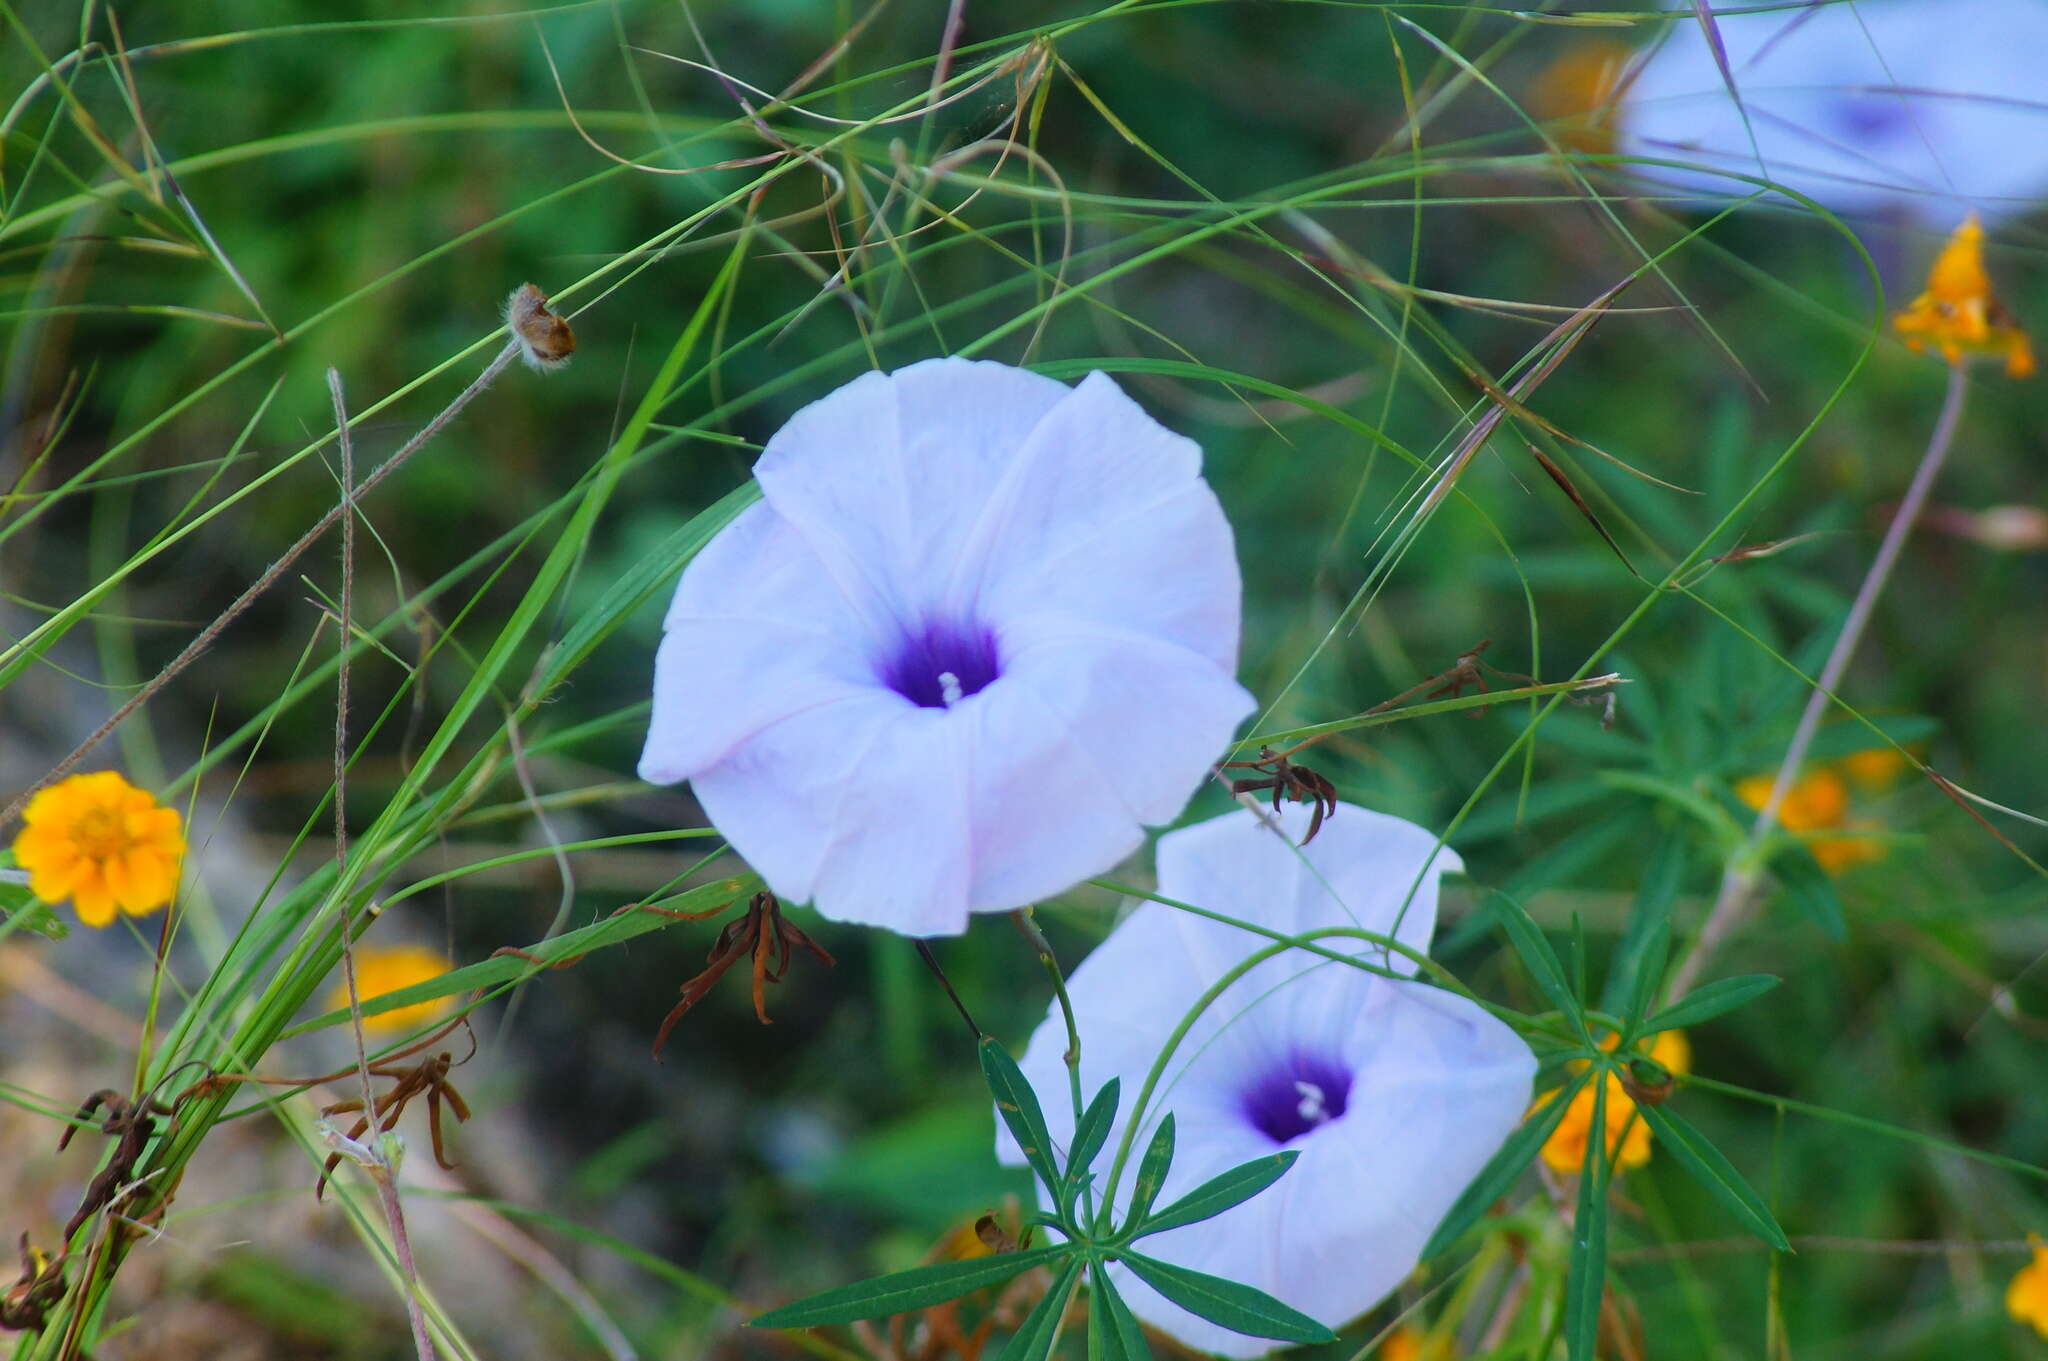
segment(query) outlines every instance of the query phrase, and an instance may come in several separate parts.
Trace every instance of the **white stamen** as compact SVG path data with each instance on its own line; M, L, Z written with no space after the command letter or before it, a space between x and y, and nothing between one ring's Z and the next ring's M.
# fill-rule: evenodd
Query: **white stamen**
M942 702L949 708L958 703L963 697L963 690L959 679L955 673L948 671L939 673L937 678L940 685Z
M1297 1079L1293 1084L1301 1099L1297 1106L1297 1114L1311 1125L1318 1125L1329 1120L1331 1116L1325 1106L1326 1094L1319 1085Z

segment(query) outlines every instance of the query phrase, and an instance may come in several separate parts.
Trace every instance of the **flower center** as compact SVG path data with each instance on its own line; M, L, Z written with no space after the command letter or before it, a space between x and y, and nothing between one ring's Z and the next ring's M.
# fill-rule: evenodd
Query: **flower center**
M1241 1108L1248 1122L1277 1144L1287 1144L1345 1114L1352 1077L1347 1068L1323 1056L1295 1053L1259 1073L1246 1087L1241 1098Z
M129 848L130 840L118 809L94 807L78 815L70 829L70 838L81 855L96 860L105 860L120 854Z
M894 651L880 660L880 679L889 689L923 708L949 708L982 690L1002 673L995 639L987 629L974 622L927 621L900 641Z

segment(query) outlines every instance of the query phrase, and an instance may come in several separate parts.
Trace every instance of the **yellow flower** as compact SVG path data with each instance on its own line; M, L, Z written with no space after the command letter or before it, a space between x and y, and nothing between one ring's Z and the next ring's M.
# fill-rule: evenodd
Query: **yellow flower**
M1608 1154L1617 1172L1644 1166L1650 1159L1651 1133L1619 1077L1611 1073L1605 1076L1606 1093L1604 1117ZM1573 1098L1540 1152L1545 1164L1563 1176L1580 1171L1585 1163L1594 1117L1595 1087L1588 1083ZM1659 1031L1644 1052L1674 1075L1690 1071L1691 1054L1689 1042L1681 1030ZM1552 1092L1538 1099L1529 1110L1529 1116L1545 1108L1558 1093ZM1619 1037L1611 1034L1600 1039L1602 1049L1614 1050ZM1584 1060L1573 1066L1583 1070Z
M1983 258L1983 227L1974 211L1957 227L1931 267L1926 290L1894 318L1894 326L1909 348L1922 353L1931 344L1949 364L1960 363L1967 354L2002 355L2008 377L2028 378L2037 368L2027 336L1994 296Z
M2037 1233L2028 1235L2034 1253L2031 1262L2016 1273L2009 1285L2005 1300L2008 1312L2015 1321L2032 1325L2042 1339L2048 1339L2048 1246Z
M358 945L353 952L359 994L364 1002L442 976L454 967L451 961L430 948L409 945L395 946ZM364 1016L364 1030L389 1034L408 1033L434 1024L453 1010L454 997L445 997ZM331 989L326 1003L330 1010L346 1009L349 1004L345 981Z
M1811 853L1826 872L1838 875L1855 866L1883 858L1886 849L1880 838L1866 834L1874 824L1849 819L1849 786L1835 767L1820 767L1796 781L1780 806L1778 818L1787 831L1805 836ZM1773 786L1774 776L1758 774L1736 782L1737 796L1751 808L1762 809ZM1840 767L1850 768L1846 759Z
M113 771L71 776L33 796L24 813L24 827L14 843L15 860L30 873L30 888L40 901L54 904L70 898L83 924L97 928L110 925L118 911L140 917L166 906L175 897L184 842L179 814Z
M1432 1339L1424 1330L1411 1324L1402 1324L1387 1336L1376 1352L1377 1361L1450 1361L1452 1353L1448 1339Z
M1530 85L1526 101L1528 113L1537 121L1553 125L1553 135L1559 144L1571 149L1600 155L1614 150L1613 118L1616 104L1625 87L1623 77L1633 50L1629 45L1607 38L1594 38L1575 44L1548 65Z
M1857 785L1865 790L1876 791L1885 789L1897 782L1907 769L1907 757L1896 749L1888 746L1868 749L1843 757L1836 766Z

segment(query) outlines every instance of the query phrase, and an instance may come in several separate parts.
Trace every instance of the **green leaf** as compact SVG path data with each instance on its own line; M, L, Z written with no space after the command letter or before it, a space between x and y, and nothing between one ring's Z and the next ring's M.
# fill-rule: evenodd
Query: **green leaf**
M990 1037L984 1036L979 1045L981 1066L999 1116L1017 1142L1027 1162L1048 1188L1057 1194L1062 1182L1051 1156L1052 1141L1040 1104L1024 1075L1006 1051Z
M1111 1129L1120 1101L1120 1079L1110 1078L1080 1117L1068 1154L1068 1176L1071 1183L1077 1185L1086 1178Z
M1691 838L1685 828L1667 828L1650 858L1628 917L1627 927L1610 963L1601 1002L1601 1009L1639 1021L1653 1003L1669 953L1671 908L1691 866Z
M1335 1335L1323 1324L1252 1287L1126 1251L1119 1256L1135 1275L1172 1302L1206 1320L1242 1334L1304 1344L1334 1341Z
M1296 1162L1298 1151L1286 1150L1236 1166L1204 1183L1157 1214L1143 1221L1133 1237L1143 1237L1211 1218L1254 1196L1276 1182Z
M999 1361L1044 1361L1054 1347L1066 1306L1075 1288L1085 1264L1083 1259L1077 1255L1069 1258L1055 1277L1050 1289L1032 1310L1021 1327L1012 1335L999 1356Z
M1774 975L1752 974L1717 980L1697 988L1647 1021L1644 1028L1647 1033L1697 1025L1741 1006L1778 986L1781 980Z
M1638 1110L1647 1121L1659 1145L1732 1212L1745 1229L1780 1251L1790 1251L1790 1242L1761 1198L1712 1143L1681 1117L1660 1107L1643 1105Z
M1520 905L1505 894L1495 893L1491 901L1517 952L1539 987L1557 1010L1574 1020L1579 1031L1591 1042L1580 1005L1568 986L1562 966L1540 928Z
M1781 849L1771 856L1768 866L1787 896L1802 913L1817 924L1832 942L1846 940L1846 924L1835 882L1821 867L1806 844L1788 836Z
M1607 1245L1607 1187L1609 1172L1608 1139L1598 1136L1587 1140L1587 1152L1572 1229L1569 1272L1566 1290L1565 1336L1569 1361L1594 1361L1601 1309L1604 1298ZM1605 1113L1610 1084L1601 1081L1595 1085L1594 1107L1590 1128L1596 1131L1606 1130Z
M37 899L25 884L0 882L0 939L21 929L54 940L64 940L70 933L70 927L56 912L53 906Z
M1105 1265L1098 1263L1092 1270L1091 1324L1097 1316L1105 1319L1105 1346L1100 1355L1111 1361L1150 1361L1151 1353L1142 1329L1114 1284ZM1091 1356L1098 1355L1091 1347Z
M769 1328L809 1327L886 1317L950 1301L979 1289L1005 1282L1023 1271L1073 1254L1073 1244L1064 1242L1032 1250L922 1266L822 1292L755 1317L749 1326Z
M1142 1222L1161 1189L1173 1159L1175 1148L1175 1117L1169 1112L1162 1119L1141 1160L1130 1207L1130 1223Z
M1426 1262L1450 1246L1497 1201L1523 1172L1559 1124L1569 1104L1591 1075L1583 1072L1524 1121L1453 1204L1424 1247L1420 1257Z

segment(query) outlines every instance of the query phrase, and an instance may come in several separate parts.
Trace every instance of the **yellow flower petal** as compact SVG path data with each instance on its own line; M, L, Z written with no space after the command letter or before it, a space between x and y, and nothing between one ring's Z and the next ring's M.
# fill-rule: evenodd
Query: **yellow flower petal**
M138 916L165 906L175 895L179 858L185 848L178 811L161 807L149 792L135 787L116 771L103 771L67 778L31 798L25 827L13 843L17 862L30 873L30 888L47 903L71 898L86 925L105 926L119 909Z
M81 922L86 926L100 928L111 924L116 914L116 900L98 864L90 861L82 861L81 871L70 887L70 896Z
M2036 370L2027 336L1996 299L1983 258L1983 228L1973 212L1955 230L1931 267L1926 290L1894 318L1894 327L1909 348L1923 352L1930 344L1952 365L1974 354L2003 357L2008 377L2025 378Z

